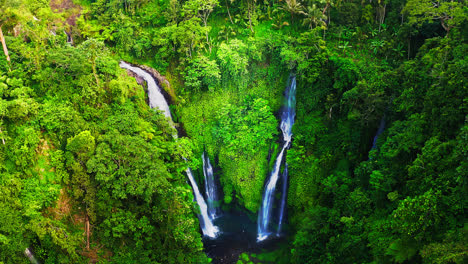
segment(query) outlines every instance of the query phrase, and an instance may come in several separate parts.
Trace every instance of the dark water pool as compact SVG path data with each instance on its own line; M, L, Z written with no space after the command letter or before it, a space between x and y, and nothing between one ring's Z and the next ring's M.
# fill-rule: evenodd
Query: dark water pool
M278 244L278 242L284 240L284 238L279 238L273 235L268 239L258 244L256 240L257 234L257 226L256 222L251 220L244 212L230 212L229 213L225 213L214 221L214 224L219 227L221 232L216 239L204 238L203 241L205 247L205 251L208 256L213 259L213 264L229 264L238 262L239 255L245 252L254 253L259 253L263 251L271 251L275 249Z

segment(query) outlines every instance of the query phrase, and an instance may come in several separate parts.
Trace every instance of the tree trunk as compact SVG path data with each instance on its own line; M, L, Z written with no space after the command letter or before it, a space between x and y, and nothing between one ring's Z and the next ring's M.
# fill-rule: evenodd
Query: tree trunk
M441 26L443 27L446 32L446 34L447 36L450 30L452 28L450 27L446 24L444 19L443 18L439 18L440 22L441 22Z
M384 23L385 19L386 9L386 5L385 3L383 7L381 7L379 6L379 33L381 30L381 25Z
M97 86L100 87L100 84L99 79L97 73L95 62L95 60L93 60L92 67L93 74L95 78Z
M10 63L10 59L8 51L5 40L3 34L1 26L0 27L0 40L2 43L4 53L8 62Z
M86 249L89 250L90 248L90 226L88 214L86 212L86 221L85 225L86 229L86 234L87 238L86 245Z
M253 25L252 24L251 13L255 11L255 7L254 5L256 4L252 3L251 5L248 1L248 11L249 25L251 32L254 33Z
M3 136L3 132L0 126L0 133L2 138L2 142L4 146L5 144L5 140Z
M231 16L228 4L227 0L225 0L227 10L229 17L230 20L232 24L234 24Z
M322 10L322 14L326 14L325 13L327 10L330 4L328 3L327 3L323 11Z
M212 49L211 44L209 40L209 36L208 31L205 32L206 36L206 40L209 48L210 55L212 51ZM204 22L205 30L207 27L207 18L203 20Z

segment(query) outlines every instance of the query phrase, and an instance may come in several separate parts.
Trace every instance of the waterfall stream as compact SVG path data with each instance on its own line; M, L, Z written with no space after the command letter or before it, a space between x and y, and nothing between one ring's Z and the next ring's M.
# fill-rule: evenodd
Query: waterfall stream
M26 248L24 251L25 256L28 257L28 258L32 264L39 264L39 263L36 258L35 258L33 254L29 248Z
M281 235L281 230L284 219L285 212L286 206L286 201L288 186L288 166L286 163L284 169L282 176L282 180L283 184L282 189L282 194L280 203L279 218L278 225L278 229L276 235L279 236Z
M208 214L212 220L218 217L219 210L217 208L218 196L218 192L215 179L214 180L213 168L211 164L210 160L207 154L203 153L202 157L203 163L203 171L205 183L205 192L207 200L208 210Z
M281 122L280 127L282 131L284 143L280 152L277 157L272 171L268 179L263 196L262 202L258 217L257 230L257 241L262 241L269 237L271 233L270 228L272 217L273 206L276 187L279 177L281 165L283 162L284 155L291 142L292 136L292 132L291 130L294 123L295 113L295 103L296 81L296 77L291 75L289 85L286 87L285 96L286 101L281 113ZM281 204L278 228L277 233L278 235L280 232L280 228L284 218L285 205L286 201L286 194L284 193L281 199ZM283 176L283 184L287 185L287 169L285 168L286 175ZM287 186L283 187L283 192L287 191Z
M148 91L149 103L150 108L157 108L162 111L163 111L164 115L172 120L171 113L168 104L155 80L154 80L153 76L141 68L132 66L122 60L119 65L120 67L131 71L142 78L146 81L148 87Z
M200 208L200 213L201 217L200 222L202 230L204 235L209 237L214 238L216 237L218 232L218 228L214 225L211 218L209 217L208 212L208 207L203 197L200 192L196 182L193 176L192 172L190 168L189 167L186 171L190 181L193 188L194 194L195 199Z
M163 112L166 117L167 117L172 121L171 113L168 104L155 80L151 74L142 69L138 67L132 66L125 62L121 61L119 65L122 68L129 70L142 78L147 82L148 90L149 104L150 108L157 108ZM204 236L215 238L218 232L218 228L214 225L212 219L208 214L208 206L200 192L191 170L189 167L186 172L193 190L194 197L196 201L200 208L200 216L199 214L200 225ZM176 133L173 137L177 137Z

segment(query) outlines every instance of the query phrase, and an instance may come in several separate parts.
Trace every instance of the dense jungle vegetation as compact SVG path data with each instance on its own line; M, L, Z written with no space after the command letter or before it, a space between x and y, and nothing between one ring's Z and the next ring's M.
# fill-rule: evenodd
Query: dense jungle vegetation
M23 250L30 248L39 263L207 263L211 261L204 252L192 191L183 173L189 164L201 178L201 153L206 151L215 164L223 192L223 210L238 208L255 218L261 202L264 183L279 148L278 113L287 79L291 72L297 76L297 112L292 145L287 154L289 174L287 241L274 251L263 254L242 254L239 263L467 263L468 259L468 115L468 3L461 0L83 0L0 0L0 139L0 263L30 263ZM184 136L173 138L174 129L163 115L149 108L145 89L117 65L121 60L154 68L170 82L163 87L171 98L171 109L176 126ZM386 126L373 145L373 140L381 124Z

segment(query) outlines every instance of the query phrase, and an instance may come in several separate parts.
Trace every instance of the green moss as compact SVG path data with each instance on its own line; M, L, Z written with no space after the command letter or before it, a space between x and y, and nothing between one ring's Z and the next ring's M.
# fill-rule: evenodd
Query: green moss
M229 103L235 104L238 100L238 94L231 91L218 91L210 93L204 93L194 99L189 103L185 104L179 111L181 119L188 135L193 141L197 152L201 153L205 150L213 162L215 156L219 156L219 164L212 164L221 168L220 177L220 181L223 187L224 197L224 202L229 205L234 199L242 206L252 212L256 212L260 205L264 181L268 171L268 158L269 144L258 149L248 155L237 155L224 144L213 137L213 131L215 124L216 115L221 108Z
M221 150L219 157L220 166L223 170L223 175L221 179L225 196L225 200L231 200L233 195L235 195L236 200L248 210L255 213L259 208L262 195L263 186L268 169L267 154L268 156L268 149L266 148L261 150L253 156L245 156L233 157L228 154L225 150Z

